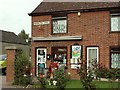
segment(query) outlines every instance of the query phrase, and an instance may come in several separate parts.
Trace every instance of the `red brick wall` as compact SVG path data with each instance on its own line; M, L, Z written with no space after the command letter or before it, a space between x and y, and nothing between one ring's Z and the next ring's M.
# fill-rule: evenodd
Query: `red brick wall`
M7 58L7 63L6 61L7 65L7 68L6 73L7 71L6 76L6 81L9 82L13 82L14 78L14 64L15 54L15 50L13 49L8 49L6 50Z
M51 47L54 46L67 46L68 52L68 60L70 60L70 46L77 42L78 43L83 46L83 60L87 61L86 60L86 50L87 46L98 46L99 48L99 63L104 63L102 64L109 68L110 64L110 46L114 46L118 45L118 33L111 33L110 30L110 15L109 11L100 11L98 12L83 12L79 18L77 14L78 13L74 13L68 14L67 20L68 18L68 33L66 34L59 34L58 36L77 36L81 36L84 38L80 41L69 41L45 42L32 42L32 55L33 65L35 65L35 48L38 47L47 47L47 53L50 54L51 52ZM38 26L32 26L32 37L37 37L48 36L46 37L57 36L55 35L51 35L51 16L50 15L46 16L48 15L44 16L33 16L32 19L32 23L38 21L50 21L50 24L42 26L43 27L39 29ZM73 69L72 72L75 72ZM70 68L69 70L71 71Z

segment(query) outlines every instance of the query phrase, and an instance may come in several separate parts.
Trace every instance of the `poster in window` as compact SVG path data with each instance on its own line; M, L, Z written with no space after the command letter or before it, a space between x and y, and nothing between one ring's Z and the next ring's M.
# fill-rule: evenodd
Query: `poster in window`
M75 46L72 46L72 58L80 58L81 56L81 46L77 45L73 45Z
M38 75L42 73L43 74L44 74L45 64L43 63L38 63Z

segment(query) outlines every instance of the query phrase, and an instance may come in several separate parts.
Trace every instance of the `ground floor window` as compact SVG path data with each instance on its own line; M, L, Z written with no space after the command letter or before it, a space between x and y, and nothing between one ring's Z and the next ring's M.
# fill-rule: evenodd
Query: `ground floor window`
M82 46L80 45L72 45L71 50L71 61L70 59L71 67L72 69L76 69L82 65L80 65L82 61Z
M57 63L61 64L67 65L67 47L52 47L52 53L54 63L55 62L59 62Z
M120 68L120 46L118 47L111 47L111 68Z
M37 48L36 53L36 69L37 67L36 71L36 75L44 74L46 72L44 72L46 65L46 50L47 52L46 48Z
M87 47L87 67L92 68L90 69L94 68L92 64L94 63L95 64L96 63L97 65L99 58L99 56L98 47Z

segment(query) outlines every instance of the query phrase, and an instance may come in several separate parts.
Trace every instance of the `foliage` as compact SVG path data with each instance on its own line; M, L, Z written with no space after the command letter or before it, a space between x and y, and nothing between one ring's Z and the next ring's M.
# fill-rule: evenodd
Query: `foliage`
M54 79L52 79L51 77L50 82L52 86L53 84Z
M48 71L46 75L46 78L50 78L50 72Z
M59 68L59 69L54 71L54 78L57 82L57 88L62 89L64 89L66 87L67 83L70 79L70 77L66 71L64 67L63 67Z
M106 78L114 80L119 79L120 79L120 69L114 68L116 69L109 69L105 67L100 67L96 69L97 71L98 72L94 74L96 74L96 77L101 78Z
M6 60L0 60L1 69L2 68L6 68Z
M120 69L115 68L113 69L106 68L104 65L100 64L98 64L96 59L94 60L92 60L91 64L93 68L94 69L92 69L94 73L93 73L96 78L102 78L115 79L120 79Z
M115 74L115 78L118 79L120 79L120 69L113 69Z
M24 40L26 43L26 39L28 39L29 38L28 33L27 35L24 29L17 35Z
M94 78L93 74L91 69L86 67L85 65L81 65L83 66L79 69L78 67L77 73L79 74L80 78L80 80L83 86L86 90L94 90L96 86L94 86L96 85L92 83L92 82Z
M47 82L45 81L47 81L45 77L43 77L41 78L39 74L38 79L42 88L46 88L46 86Z
M120 90L115 88L119 87L118 86L118 83L120 86L120 83L113 81L112 83L107 81L98 81L94 80L93 82L96 86L96 90L105 90L103 89L107 90L106 89L111 90ZM70 89L71 90L74 89L72 90L76 89L81 90L86 90L84 89L83 89L82 82L81 84L80 80L70 80L69 82L68 80L67 86L66 84L65 90L69 89L68 90ZM54 90L54 89L57 90L56 87L57 86L51 85L46 85L46 88L49 90L49 89L52 90L51 88L54 88L52 89ZM32 85L32 88L41 88L41 85L37 83L37 84ZM112 88L113 88L114 89L112 89Z
M19 85L26 85L31 83L32 79L32 77L30 75L31 67L31 63L27 58L25 55L26 54L22 51L24 50L18 49L20 50L16 50L16 53L14 65L15 72L14 77L14 84Z

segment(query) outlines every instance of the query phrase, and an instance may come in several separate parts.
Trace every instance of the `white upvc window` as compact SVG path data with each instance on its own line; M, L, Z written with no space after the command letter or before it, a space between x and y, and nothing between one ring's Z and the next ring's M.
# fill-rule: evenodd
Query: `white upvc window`
M112 47L111 50L111 68L120 68L120 47Z
M96 64L98 64L99 58L99 48L97 47L87 47L87 67L92 68L93 68L92 63L96 62Z
M120 31L120 16L111 16L111 31L114 31L112 32L116 31Z
M53 27L51 28L53 28L53 32L51 33L55 34L57 34L61 33L59 34L66 33L67 33L67 18L65 17L54 17L56 18L52 18L52 23Z
M45 71L46 65L46 50L47 52L46 48L37 48L36 55L36 74L37 76L42 73L43 74L45 74L44 69Z

